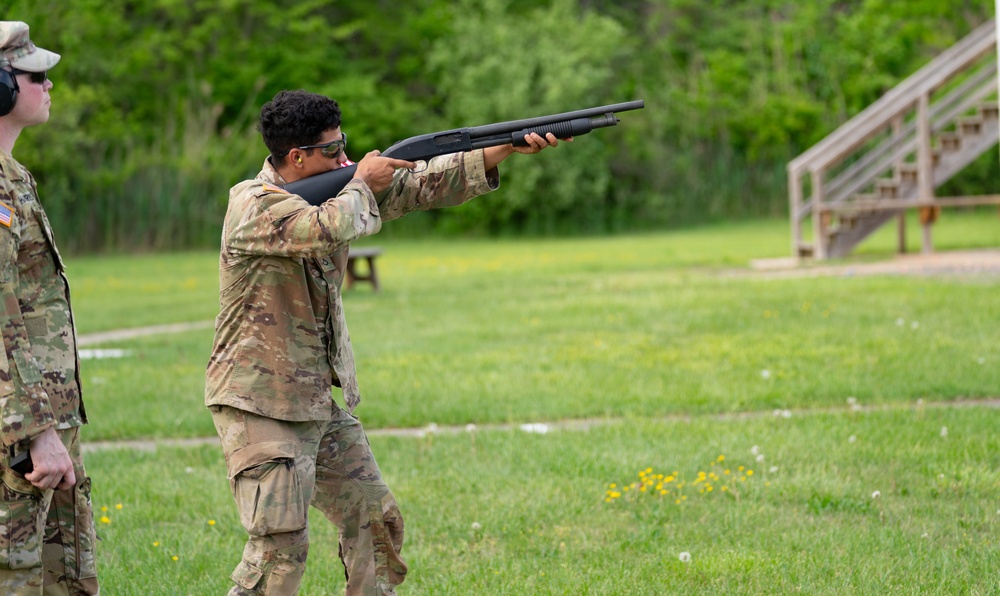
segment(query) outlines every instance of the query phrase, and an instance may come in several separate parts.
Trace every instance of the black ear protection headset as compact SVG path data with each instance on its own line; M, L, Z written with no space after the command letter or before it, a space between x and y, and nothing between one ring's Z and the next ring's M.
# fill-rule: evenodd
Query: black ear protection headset
M0 117L5 116L12 111L16 102L19 91L19 87L15 75L10 71L0 67Z

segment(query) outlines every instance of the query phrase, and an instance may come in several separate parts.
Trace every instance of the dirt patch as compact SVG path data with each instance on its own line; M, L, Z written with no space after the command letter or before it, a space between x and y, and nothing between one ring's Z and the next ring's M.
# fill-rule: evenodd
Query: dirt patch
M1000 249L937 252L928 254L903 254L886 261L869 262L855 261L847 263L841 262L830 264L793 258L752 260L749 269L731 272L736 276L770 279L816 277L846 277L880 275L925 276L1000 277Z

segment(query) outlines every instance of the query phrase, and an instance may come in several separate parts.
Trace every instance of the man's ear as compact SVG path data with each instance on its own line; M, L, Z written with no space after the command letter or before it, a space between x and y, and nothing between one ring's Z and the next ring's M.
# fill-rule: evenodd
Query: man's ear
M286 157L293 166L299 166L302 164L303 160L304 151L297 148L292 148Z

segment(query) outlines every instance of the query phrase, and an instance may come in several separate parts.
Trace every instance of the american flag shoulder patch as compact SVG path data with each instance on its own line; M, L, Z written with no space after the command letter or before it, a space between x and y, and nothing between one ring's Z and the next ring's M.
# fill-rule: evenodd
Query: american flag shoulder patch
M8 205L0 201L0 224L1 224L9 228L12 223L13 213L13 209Z

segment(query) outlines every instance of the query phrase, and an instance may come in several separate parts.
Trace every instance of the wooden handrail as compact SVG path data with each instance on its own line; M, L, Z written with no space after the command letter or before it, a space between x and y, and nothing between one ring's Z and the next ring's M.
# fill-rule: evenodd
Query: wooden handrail
M823 171L842 158L879 131L890 125L893 119L914 107L921 96L929 94L980 58L996 48L996 22L990 19L949 49L943 52L922 68L884 95L877 101L788 164L789 174L799 176L806 171Z

